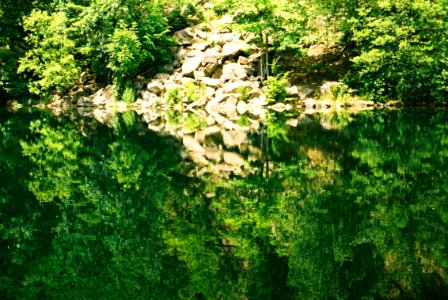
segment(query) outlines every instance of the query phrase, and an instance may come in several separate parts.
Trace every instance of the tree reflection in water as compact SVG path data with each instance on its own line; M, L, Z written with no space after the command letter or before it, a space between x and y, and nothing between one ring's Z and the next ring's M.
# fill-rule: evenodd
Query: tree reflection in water
M405 110L368 112L357 115L291 116L273 114L260 129L247 135L247 147L230 147L222 142L226 137L216 138L210 151L238 151L243 160L240 173L207 173L195 178L189 177L191 168L197 168L191 158L182 154L182 143L175 138L152 132L131 112L115 116L106 126L83 119L72 121L40 112L33 114L20 113L1 115L0 132L0 208L1 258L0 295L3 299L22 298L113 298L176 299L180 298L217 299L323 299L343 298L442 299L448 294L446 269L448 265L447 236L448 209L447 200L448 127L446 111ZM195 123L190 119L188 133L197 130ZM254 159L257 146L261 155ZM215 163L224 165L219 156ZM210 161L206 168L214 169Z

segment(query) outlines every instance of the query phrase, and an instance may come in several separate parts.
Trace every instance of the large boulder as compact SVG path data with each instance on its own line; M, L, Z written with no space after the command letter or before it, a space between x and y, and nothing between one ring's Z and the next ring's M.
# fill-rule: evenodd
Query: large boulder
M226 148L230 149L238 147L247 141L247 132L246 132L239 130L223 130L222 132L223 142Z
M190 28L186 28L184 29L183 29L174 33L174 37L176 41L177 41L179 45L183 45L183 46L187 45L191 45L195 36L195 35L192 29Z
M215 89L221 86L222 85L222 81L219 79L206 77L202 77L204 78L201 78L201 82L208 86L209 87L211 87Z
M229 152L225 151L224 153L223 151L223 159L226 164L237 166L241 166L245 165L245 161L243 157L242 156L238 154L233 152Z
M163 92L164 88L164 84L161 81L157 80L152 80L147 86L148 91L154 94L159 95Z
M209 49L204 52L203 64L205 64L204 71L207 76L211 76L215 70L219 67L221 63L222 55L220 51L222 49L218 46L214 46L216 47Z
M209 42L213 43L211 44L216 44L222 46L227 43L235 39L236 37L237 36L233 33L214 33L216 34L212 34L209 38Z
M184 135L183 138L183 144L185 148L188 152L194 152L202 154L205 154L205 150L197 140L191 136L187 135Z
M223 66L221 79L225 81L230 80L239 80L246 79L247 77L247 69L243 66L239 64L235 63L228 63Z
M226 93L237 93L240 88L246 88L249 90L253 89L252 88L252 85L253 83L249 81L245 81L239 80L237 81L232 82L228 82L224 85L223 86L223 91Z
M223 48L222 52L224 57L233 57L237 55L242 52L243 49L248 48L248 44L245 42L241 40L232 40L234 41L227 42L223 47Z
M201 52L203 54L200 54L195 57L189 59L183 63L182 68L182 72L184 75L185 76L193 76L195 70L197 70L201 64L204 57L203 53Z

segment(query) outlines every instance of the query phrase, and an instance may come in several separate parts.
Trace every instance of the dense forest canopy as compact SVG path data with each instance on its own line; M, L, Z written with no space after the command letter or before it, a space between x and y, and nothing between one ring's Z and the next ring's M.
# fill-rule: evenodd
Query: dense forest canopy
M54 94L63 94L83 83L85 78L90 78L99 84L113 84L118 97L133 90L133 80L140 74L149 75L171 60L171 49L175 42L172 37L174 31L227 14L236 15L234 27L260 35L264 50L270 52L268 64L278 57L287 56L301 62L307 49L314 45L326 45L339 59L348 62L337 79L344 81L359 94L376 101L401 100L406 104L427 103L447 104L448 74L448 0L402 0L398 1L384 0L359 1L355 0L321 1L312 0L294 1L252 0L242 3L232 0L211 0L212 10L196 0L180 0L174 3L165 0L153 1L133 0L53 1L49 0L21 1L3 0L0 5L0 95L3 102L7 99L15 99L20 102L31 97L46 101Z

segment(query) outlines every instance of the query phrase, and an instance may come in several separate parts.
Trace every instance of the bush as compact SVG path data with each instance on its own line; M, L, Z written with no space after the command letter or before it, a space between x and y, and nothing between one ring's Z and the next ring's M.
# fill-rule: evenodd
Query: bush
M179 88L175 87L176 88L168 89L166 98L167 97L166 101L168 105L172 105L171 106L182 102L182 96L181 92Z
M249 98L249 91L250 91L248 87L242 86L237 88L237 93L240 94L240 100L246 102Z
M137 94L133 86L131 85L127 85L124 89L123 93L121 97L122 101L129 104L134 102L137 96Z
M446 103L448 94L448 39L446 33L448 26L448 1L444 0L431 1L427 0L405 0L401 1L393 1L369 2L358 9L356 16L351 19L351 29L357 55L353 58L353 67L344 80L353 87L357 88L360 93L376 101L385 101L393 99L399 99L408 104L412 104L423 101Z
M288 77L288 73L286 73L282 75L271 76L266 80L267 92L267 102L270 103L280 102L281 103L286 102L287 98L286 87L287 87L289 82L287 78Z
M192 82L188 82L185 86L185 95L188 100L189 103L195 102L196 101L203 97L205 95L206 85L203 84L199 85L199 86Z
M56 8L56 12L50 13L46 11L36 10L24 18L24 28L27 33L26 39L29 49L20 60L18 72L23 74L28 79L30 92L41 95L48 95L54 93L62 93L74 87L82 71L93 73L97 82L102 83L108 83L113 82L116 94L120 99L125 88L135 77L138 73L146 72L155 66L161 66L172 58L170 47L175 43L169 35L169 27L159 4L155 2L142 2L138 5L133 1L109 0L111 1L95 0L93 1L80 1L79 6L69 1L60 2ZM0 72L0 85L6 77L5 72Z
M50 14L45 11L35 10L24 20L24 30L30 33L26 38L26 40L32 48L20 60L18 72L32 74L29 76L28 87L30 92L44 97L53 92L61 93L72 87L79 77L81 70L77 64L74 55L76 53L75 42L69 37L66 17L64 13L54 13Z

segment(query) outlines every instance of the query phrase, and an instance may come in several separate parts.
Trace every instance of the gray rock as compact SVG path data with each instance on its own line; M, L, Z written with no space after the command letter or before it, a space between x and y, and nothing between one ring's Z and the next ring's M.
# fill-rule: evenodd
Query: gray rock
M235 40L228 42L223 46L223 51L222 49L223 56L228 57L233 57L240 53L244 48L248 48L248 44L245 42L241 40Z
M238 130L230 130L232 131L226 130L221 131L223 139L224 146L228 149L230 149L238 147L247 141L247 132L242 131Z
M184 86L185 86L190 82L194 82L194 79L193 79L189 77L181 77L179 81L180 84Z
M251 63L258 61L261 55L260 53L253 53L255 54L251 54L248 58L248 61Z
M208 86L213 88L216 89L222 85L222 81L218 79L206 77L202 77L204 78L201 78L201 82Z
M226 63L228 64L224 64L222 71L223 72L221 78L223 81L234 79L232 80L237 80L246 79L247 77L247 71L245 67L239 64L235 63Z
M246 88L251 89L252 83L253 82L247 81L235 81L233 82L227 82L227 83L223 85L223 91L226 93L237 93L239 88Z
M297 86L289 86L291 87L286 87L286 89L285 90L287 95L292 96L298 96L299 92L299 91Z
M196 50L200 51L204 51L208 46L208 43L207 42L203 42L198 44L193 44L192 47Z
M268 107L271 109L278 112L282 112L286 110L286 105L283 103L276 103Z
M315 100L311 98L308 98L302 102L305 106L305 107L310 108L312 108L316 106L316 100Z
M336 81L327 81L329 82L324 82L322 86L320 88L320 94L323 95L333 95L335 89L346 86L344 83Z
M216 79L220 79L222 77L223 73L223 69L222 67L218 67L213 73L212 78Z
M146 102L152 102L157 100L158 98L159 97L155 94L148 91L142 91L141 94L142 100Z
M205 98L210 99L215 95L215 88L211 87L212 86L207 86L205 92Z
M216 110L219 112L224 112L226 115L229 111L230 112L232 113L236 111L236 107L238 100L235 96L230 95L226 95L225 101L221 100L221 101L217 106ZM232 118L234 115L235 114L232 114Z
M249 90L248 97L249 99L260 98L263 94L261 90L257 88L253 88L250 92Z
M242 114L246 113L248 109L248 105L243 101L239 101L237 105L237 109L236 107L238 113L241 114Z
M238 64L242 65L246 65L250 64L250 62L248 58L243 56L239 56L238 59Z
M298 94L301 99L305 99L311 96L315 93L315 90L309 87L305 86L301 87L299 87L299 94Z
M204 73L208 76L212 76L215 71L219 66L219 64L217 63L207 63L204 68Z
M253 115L262 119L264 119L265 118L268 111L262 107L257 106L255 107L251 107L249 108L249 112Z
M222 161L222 151L219 149L208 147L204 149L206 150L205 154L205 157L208 159L218 163Z
M194 74L193 76L195 80L199 81L206 76L204 72L205 71L198 69L200 70L195 70L193 74Z
M179 62L179 63L185 60L185 56L188 51L184 48L182 47L181 46L175 55L176 60L180 61Z
M200 51L202 50L190 50L185 53L184 58L186 60L199 56L204 56L204 54L205 52Z
M80 100L84 100L84 102L85 104L89 102L92 104L97 106L104 105L106 104L108 99L107 98L105 95L95 93L92 98L88 99L90 98L84 97L80 97ZM85 101L86 100L88 101Z
M174 37L180 46L181 45L191 45L194 37L195 37L193 30L190 28L186 28L184 29L183 29L174 33Z
M168 80L170 78L170 74L164 73L159 73L155 75L154 79L160 80L163 81Z
M254 98L249 101L249 105L252 107L257 107L266 106L268 104L266 100L266 99L263 98L265 97L262 97L258 98Z
M202 154L205 154L205 150L197 140L191 136L187 135L184 135L183 138L183 144L185 148L188 152L194 152Z
M201 30L196 27L194 31L197 37L201 38L202 39L207 40L210 34Z
M189 59L183 63L182 68L182 72L184 75L185 76L192 76L195 70L197 70L200 65L201 65L203 58L203 54Z
M218 34L220 33L213 33L209 38L209 42L213 44L216 44L222 46L227 43L235 39L236 37L237 36L233 33L224 33Z
M163 83L157 80L152 80L147 86L148 91L154 94L159 95L163 92L164 88L164 87Z
M293 127L297 127L299 122L298 119L292 118L294 119L289 119L286 121L286 125Z
M241 166L245 165L245 163L244 158L240 155L236 153L232 152L228 152L226 151L224 152L223 153L223 159L225 163L236 166Z

